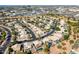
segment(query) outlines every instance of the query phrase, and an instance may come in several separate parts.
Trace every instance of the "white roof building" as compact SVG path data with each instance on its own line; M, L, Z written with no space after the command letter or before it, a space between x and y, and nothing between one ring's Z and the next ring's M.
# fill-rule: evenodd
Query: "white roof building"
M33 42L36 47L38 47L42 45L42 42L37 40Z

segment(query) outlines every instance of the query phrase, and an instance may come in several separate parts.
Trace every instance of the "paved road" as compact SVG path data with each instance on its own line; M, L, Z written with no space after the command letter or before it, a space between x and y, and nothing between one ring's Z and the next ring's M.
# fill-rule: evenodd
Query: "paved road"
M26 28L26 32L28 29L30 35L31 33L32 36L32 40L28 40L20 41L15 41L18 43L30 42L36 40L36 37L34 33L31 29L24 25L27 25L23 23L22 23L18 21L18 22L21 26L25 26Z
M52 27L52 30L47 33L44 33L46 34L40 37L41 38L36 38L36 37L33 31L26 26L26 29L28 29L29 30L31 35L32 35L33 40L27 40L21 41L17 41L18 44L28 42L34 41L40 39L40 40L50 35L55 32L55 29L57 25L57 21L55 19L54 23L55 23L54 27ZM19 22L22 26L24 26L26 25L23 25L23 24Z
M30 34L31 34L33 39L31 40L18 41L17 42L17 43L21 43L34 41L38 39L41 39L46 37L52 34L53 33L54 33L56 25L57 25L57 22L55 20L55 25L52 29L52 30L47 33L44 33L46 34L40 37L41 38L36 38L36 37L33 31L26 26L26 30L28 30ZM11 34L10 30L2 26L0 26L1 27L7 31L7 36L5 42L1 47L0 45L0 54L3 54L10 42L11 38ZM23 27L24 25L23 24L19 22Z
M55 29L57 25L57 22L56 21L52 22L55 24L51 24L55 26L51 28L53 29L52 30L46 33L42 36L39 38L41 39L46 37L50 35L55 32Z
M7 34L6 39L4 44L0 46L0 54L3 54L5 51L10 42L11 38L11 33L7 28L0 26L1 27L7 31Z

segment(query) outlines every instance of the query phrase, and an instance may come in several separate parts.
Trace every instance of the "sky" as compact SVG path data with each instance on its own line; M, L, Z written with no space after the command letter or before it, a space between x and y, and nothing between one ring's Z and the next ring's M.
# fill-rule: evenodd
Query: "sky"
M79 5L79 0L0 0L0 5Z

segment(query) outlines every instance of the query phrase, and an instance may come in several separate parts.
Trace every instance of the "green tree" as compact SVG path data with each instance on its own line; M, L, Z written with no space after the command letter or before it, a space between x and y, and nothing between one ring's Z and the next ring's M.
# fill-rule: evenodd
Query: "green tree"
M71 45L72 44L74 43L74 40L71 40L69 41Z
M64 40L68 40L69 38L69 34L64 34Z
M58 46L57 44L57 48L60 49L63 47L59 44Z
M62 30L58 27L56 27L56 30L58 31Z

